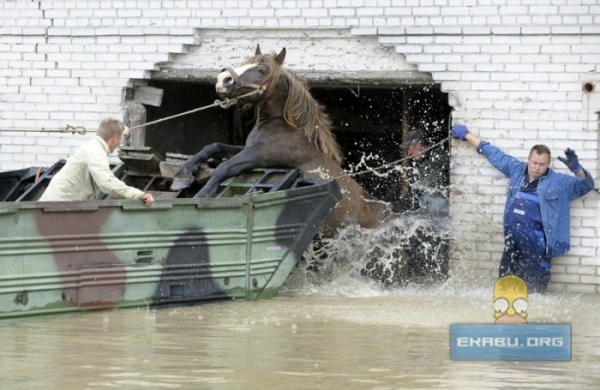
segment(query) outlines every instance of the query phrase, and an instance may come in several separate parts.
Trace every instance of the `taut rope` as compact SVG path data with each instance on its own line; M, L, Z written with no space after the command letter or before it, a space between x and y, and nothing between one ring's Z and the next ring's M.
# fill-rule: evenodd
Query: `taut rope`
M334 177L330 180L335 180L342 177L351 177L373 172L378 171L382 169L388 168L396 166L402 162L409 160L414 159L414 156L409 156L384 164L378 167L368 169L361 171L350 173L345 174ZM438 142L423 150L423 153L428 151L436 147L453 138L454 137L450 136Z
M264 89L257 89L246 94L231 99L227 98L222 101L217 99L213 104L201 107L177 114L160 119L154 121L131 127L130 129L153 125L162 122L186 115L200 111L210 108L218 106L225 109L237 104L238 100L239 99L250 96L256 94L262 94L264 91Z
M227 98L222 101L217 99L215 102L209 105L201 107L177 114L154 121L131 127L131 129L152 125L172 119L190 114L210 108L218 106L225 109L237 104L238 99L250 96L256 94L262 94L265 89L257 89L246 94L230 99ZM23 129L0 129L0 132L26 132L61 133L68 133L84 135L89 131L83 126L72 126L67 124L66 126L62 126L55 129L54 130L42 128L41 130Z

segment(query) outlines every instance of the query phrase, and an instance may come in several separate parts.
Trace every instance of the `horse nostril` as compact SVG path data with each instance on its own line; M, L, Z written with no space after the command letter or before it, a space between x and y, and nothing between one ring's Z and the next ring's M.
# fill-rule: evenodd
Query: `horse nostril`
M235 81L234 80L232 76L226 76L223 81L225 83L223 84L231 85L229 84L234 84Z

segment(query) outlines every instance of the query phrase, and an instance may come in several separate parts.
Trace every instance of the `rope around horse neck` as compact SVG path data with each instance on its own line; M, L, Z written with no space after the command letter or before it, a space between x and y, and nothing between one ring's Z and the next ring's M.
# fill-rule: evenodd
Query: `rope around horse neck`
M384 164L378 167L368 169L361 171L350 173L344 174L331 178L331 180L336 180L343 177L351 177L373 172L379 171L379 170L396 166L402 162L414 159L414 156L409 156ZM454 137L449 136L448 137L438 142L423 150L424 153L448 141Z

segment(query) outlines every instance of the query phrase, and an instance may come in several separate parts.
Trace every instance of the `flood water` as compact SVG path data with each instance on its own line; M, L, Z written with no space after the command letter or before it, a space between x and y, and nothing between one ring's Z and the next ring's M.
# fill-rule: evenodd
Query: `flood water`
M572 361L451 361L450 356L450 324L490 324L494 323L493 288L495 281L473 278L466 269L439 285L412 284L388 285L363 277L359 271L374 249L380 259L393 259L392 252L403 252L402 242L410 244L409 236L422 227L424 221L406 218L380 230L349 229L308 257L317 259L317 269L308 261L296 268L276 298L257 302L227 301L199 305L156 309L143 308L83 313L49 318L27 318L0 322L1 345L0 356L1 389L98 389L102 388L145 389L319 389L598 389L600 377L600 329L597 325L600 296L567 295L554 293L529 295L528 323L568 323L572 325Z
M255 302L217 302L203 305L151 310L146 309L94 312L45 319L35 318L1 322L2 346L0 350L0 366L2 389L96 389L100 388L215 389L219 388L302 389L324 388L341 389L523 389L597 389L600 376L600 330L597 324L600 301L598 297L555 294L530 295L529 323L572 323L572 362L450 361L449 326L454 323L493 323L492 282L450 280L444 285L433 287L405 287L390 291L350 278L316 287L312 285L286 286L278 298Z

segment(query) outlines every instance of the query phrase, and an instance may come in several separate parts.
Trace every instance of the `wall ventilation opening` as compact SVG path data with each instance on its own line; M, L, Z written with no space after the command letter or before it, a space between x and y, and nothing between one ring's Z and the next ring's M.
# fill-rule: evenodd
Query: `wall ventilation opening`
M590 81L587 81L582 84L582 91L585 93L591 93L595 92L596 88L596 84Z

